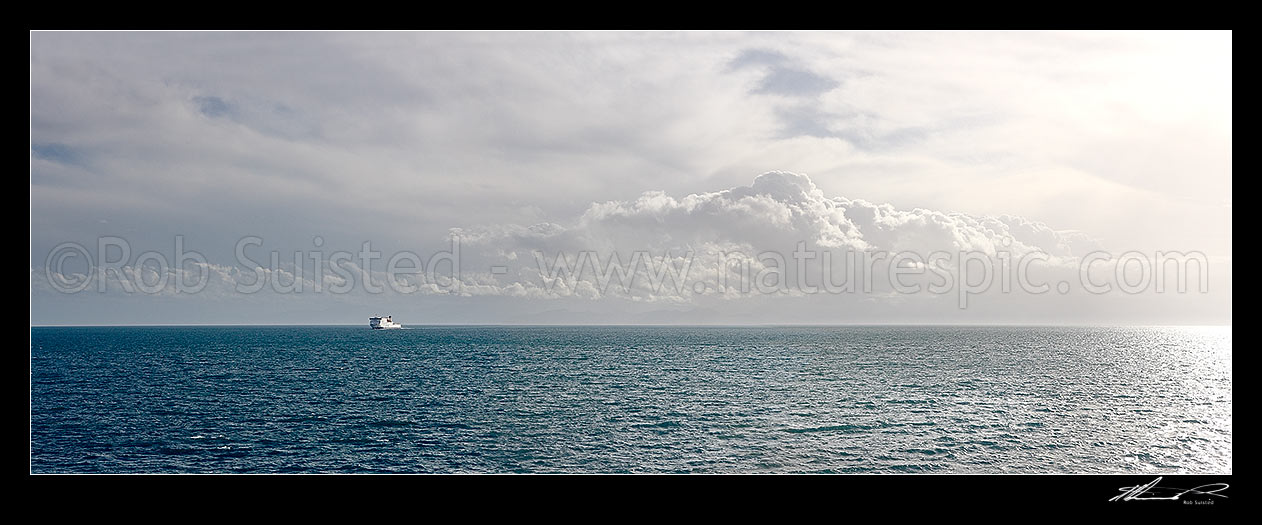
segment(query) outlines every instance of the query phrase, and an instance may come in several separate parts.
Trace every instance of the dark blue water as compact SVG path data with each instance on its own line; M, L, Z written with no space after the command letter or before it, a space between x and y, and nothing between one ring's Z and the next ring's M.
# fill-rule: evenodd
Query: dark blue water
M47 328L31 328L31 468L33 472L346 472L614 472L1049 473L1154 472L1231 473L1231 328L782 327L438 327L374 332L364 327L159 327Z

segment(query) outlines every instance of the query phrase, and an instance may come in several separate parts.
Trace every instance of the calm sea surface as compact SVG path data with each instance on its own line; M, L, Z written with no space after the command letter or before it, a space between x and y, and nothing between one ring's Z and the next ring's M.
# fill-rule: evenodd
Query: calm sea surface
M36 327L31 329L30 468L36 473L225 472L276 473L646 472L999 473L1230 473L1232 469L1232 361L1230 328L857 327L430 327L376 332L363 327Z

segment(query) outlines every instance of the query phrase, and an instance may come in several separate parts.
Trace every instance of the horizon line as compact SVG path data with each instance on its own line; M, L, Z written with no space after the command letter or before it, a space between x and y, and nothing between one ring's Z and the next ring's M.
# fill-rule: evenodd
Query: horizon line
M1099 327L1128 328L1159 327L1229 327L1233 324L1209 324L1201 323L1179 324L1140 324L1106 323L1097 324L1073 323L896 323L436 323L404 325L404 328L413 327L577 327L581 326L598 327L856 327L889 326L918 327L926 326L945 327ZM30 324L30 328L121 327L296 327L358 327L362 324L322 323L182 323L160 324Z

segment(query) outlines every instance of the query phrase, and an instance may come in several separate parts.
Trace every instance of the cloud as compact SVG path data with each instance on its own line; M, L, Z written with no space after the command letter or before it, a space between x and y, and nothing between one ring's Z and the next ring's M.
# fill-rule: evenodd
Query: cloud
M529 225L507 223L450 228L446 253L418 254L397 273L382 263L398 254L385 253L373 263L347 258L334 262L330 252L319 252L319 270L309 265L312 252L266 256L264 249L249 253L250 261L195 261L163 268L132 262L104 275L104 293L96 293L101 281L92 282L84 294L57 294L58 283L81 283L87 277L72 265L58 273L31 268L32 295L43 303L73 310L91 302L127 304L138 311L159 306L176 311L209 304L255 309L261 316L270 310L331 312L362 311L429 312L423 322L664 322L887 322L892 321L1031 322L1045 315L1107 315L1134 318L1192 310L1211 322L1231 313L1218 300L1230 297L1231 259L1196 262L1196 272L1214 264L1215 294L1201 290L1201 273L1190 273L1191 294L1157 293L1146 283L1141 295L1117 292L1123 277L1107 263L1089 269L1089 282L1113 287L1115 294L1088 296L1075 284L1072 293L1048 293L1058 282L1080 282L1082 255L1100 248L1089 236L1013 215L981 216L924 209L908 209L825 193L807 175L779 171L760 174L747 185L677 196L655 189L632 199L592 202L578 214ZM1023 284L999 284L1028 255L1038 262L1029 273L1044 291L1023 291ZM996 266L988 279L970 278L966 260L992 266L1008 260L1008 271ZM1138 283L1139 264L1127 268L1126 279ZM931 289L946 274L944 292ZM452 272L452 260L459 260L459 272ZM1165 279L1173 289L1178 276Z
M779 66L771 68L754 93L780 95L800 97L815 96L831 90L841 85L839 81L805 70Z
M878 32L637 33L621 32L210 33L36 32L31 39L31 267L40 267L54 246L71 240L91 247L102 236L125 236L137 252L170 249L172 236L183 235L217 264L233 261L233 240L256 234L281 253L310 248L313 236L323 237L326 253L372 241L382 250L442 250L450 227L483 242L467 255L486 264L467 276L470 296L544 297L530 250L622 250L791 251L798 240L820 250L987 247L1006 232L1023 248L1076 256L1086 249L1080 230L1112 249L1201 251L1231 257L1231 33L992 33ZM752 175L777 170L812 174L808 185L771 178L751 182ZM190 312L189 321L234 315L228 306ZM38 300L32 310L48 315L73 303ZM694 296L635 292L641 300L700 300ZM290 308L260 311L284 318ZM502 262L509 273L487 271ZM577 297L592 290L568 287Z
M631 201L609 201L593 203L567 227L557 223L544 223L526 227L513 225L455 231L469 242L488 245L504 242L535 248L547 241L561 240L560 248L607 248L680 249L707 243L747 244L755 249L772 249L795 245L799 240L813 247L844 247L867 250L978 250L992 255L1001 241L1007 238L1016 254L1039 249L1054 255L1068 256L1089 243L1080 233L1056 231L1044 224L1012 216L980 217L921 209L899 210L888 204L875 204L859 199L826 196L807 175L785 172L769 172L756 177L750 185L675 198L661 191L648 191Z
M693 290L686 287L654 287L648 273L692 266L689 285L699 281L718 282L722 258L738 255L754 263L753 273L776 265L759 259L760 254L778 254L783 264L781 280L794 281L799 270L790 266L797 249L819 254L829 252L834 269L841 267L847 252L871 254L909 252L924 258L935 252L954 254L969 252L996 258L1001 251L1017 258L1033 252L1045 253L1052 262L1068 260L1097 247L1093 240L1078 232L1055 230L1047 225L1014 216L982 217L922 209L900 210L890 205L826 195L807 175L785 172L767 172L753 179L752 184L675 198L661 191L647 191L634 200L596 202L570 220L529 225L503 225L453 229L451 234L462 242L462 260L471 267L505 266L509 269L502 279L490 277L480 283L484 294L511 287L537 295L586 295L594 298L620 289L606 286L616 267L626 268L639 285L621 289L632 297L644 300L687 301ZM590 263L589 272L557 287L547 271L563 264L569 272ZM638 256L642 264L633 268L631 262ZM808 264L819 266L823 256Z
M746 49L729 63L727 69L732 72L748 68L757 68L763 70L763 76L751 93L787 96L792 97L814 97L838 87L842 84L836 80L809 70L795 63L787 56L777 51L762 49Z
M827 251L831 270L840 274L849 253L868 254L910 252L924 258L935 252L955 254L969 252L994 257L1002 251L1017 257L1037 251L1056 261L1080 255L1095 244L1082 233L1056 230L1046 225L1014 216L982 217L922 209L900 210L890 205L826 195L808 176L788 172L768 172L754 178L751 184L676 198L662 191L646 191L636 199L593 202L577 216L529 225L505 224L451 228L449 248L460 261L460 275L451 276L450 263L440 271L419 254L403 268L417 268L417 272L387 273L379 260L375 268L350 259L332 263L322 251L319 271L305 261L310 255L250 254L236 265L202 261L175 267L165 258L163 267L129 264L105 275L105 290L129 292L142 282L150 295L180 295L180 284L204 282L207 296L228 297L236 293L298 293L341 289L335 293L359 293L368 288L364 282L376 283L387 293L430 295L499 296L540 298L575 297L598 299L610 294L645 301L690 302L696 291L690 287L698 282L716 283L722 276L722 260L747 260L753 273L780 266L782 285L796 280L795 251L807 250L820 255L808 265L819 268ZM78 283L83 275L50 275L32 287L50 290L47 279Z
M727 71L734 71L753 66L779 66L789 62L789 58L782 53L774 50L766 49L755 49L743 49L739 55L731 60L727 66Z

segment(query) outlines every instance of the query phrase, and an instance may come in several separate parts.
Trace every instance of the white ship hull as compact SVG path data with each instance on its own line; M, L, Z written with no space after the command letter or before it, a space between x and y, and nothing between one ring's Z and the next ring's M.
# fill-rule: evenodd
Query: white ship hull
M401 324L393 322L391 316L382 317L378 316L374 316L369 318L371 328L375 330L380 329L396 329L403 328Z

